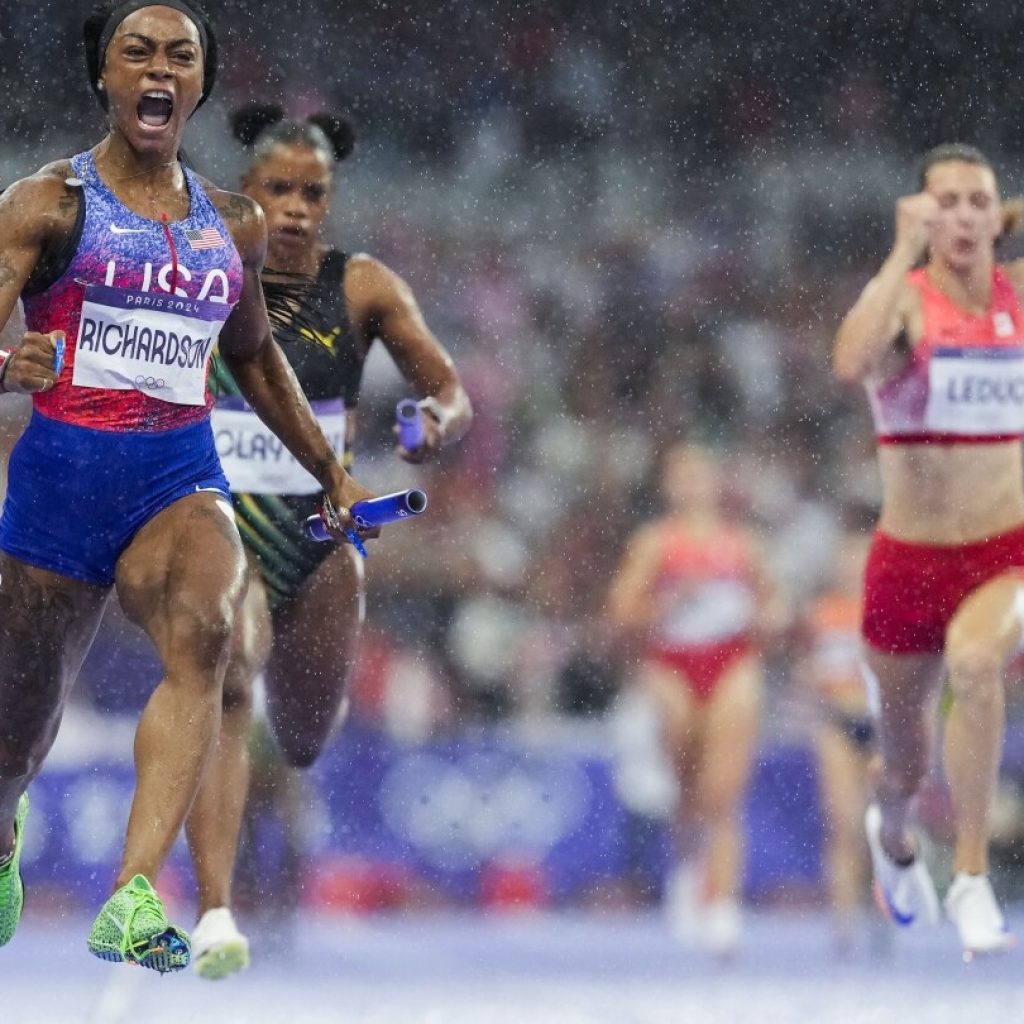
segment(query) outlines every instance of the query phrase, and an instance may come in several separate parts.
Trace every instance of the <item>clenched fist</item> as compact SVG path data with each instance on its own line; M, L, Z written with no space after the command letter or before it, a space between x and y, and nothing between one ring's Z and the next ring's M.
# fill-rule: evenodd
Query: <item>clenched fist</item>
M913 260L919 258L924 252L930 240L932 231L938 220L940 209L939 204L935 197L927 192L921 192L916 194L900 198L896 205L896 247L904 249Z
M0 375L0 389L11 392L28 394L46 391L53 387L59 375L63 365L65 338L64 332L55 331L47 334L29 332L24 335L21 345L11 353Z

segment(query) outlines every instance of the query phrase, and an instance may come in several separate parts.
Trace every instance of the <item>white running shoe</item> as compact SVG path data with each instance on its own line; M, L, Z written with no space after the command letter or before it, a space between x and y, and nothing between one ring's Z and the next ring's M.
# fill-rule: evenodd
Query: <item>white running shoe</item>
M209 980L216 980L246 969L249 965L250 959L248 939L238 930L229 908L219 907L205 912L192 933L192 961L198 974Z
M685 862L676 866L667 879L665 890L663 907L670 928L675 938L684 943L695 943L701 936L699 889L700 885L700 871L693 865Z
M729 900L722 900L707 904L704 909L702 941L707 951L718 957L728 957L736 953L740 945L742 930L741 912L737 903Z
M875 896L880 908L895 924L904 927L916 924L937 925L941 917L939 901L927 867L919 855L910 865L901 866L892 861L881 846L881 813L877 804L870 804L865 815L865 826L873 865Z
M964 952L964 959L969 961L980 955L1002 953L1012 949L1016 942L1015 938L1008 928L998 905L987 875L973 875L958 871L954 878L944 902L947 915L957 928Z

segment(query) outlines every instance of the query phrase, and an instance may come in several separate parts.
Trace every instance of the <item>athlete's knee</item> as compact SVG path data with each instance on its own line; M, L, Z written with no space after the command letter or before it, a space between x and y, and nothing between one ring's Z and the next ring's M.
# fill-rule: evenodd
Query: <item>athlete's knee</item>
M0 778L10 779L33 775L41 765L41 758L34 747L23 742L0 743Z
M278 737L278 744L282 758L289 767L300 769L306 769L310 767L318 760L323 748L322 744L307 739L285 738Z
M735 786L719 786L713 785L700 789L696 795L695 804L696 812L702 822L709 826L722 825L738 820L742 794Z
M171 632L173 639L173 656L191 661L201 668L214 672L219 682L226 670L237 612L237 603L229 592L208 603L199 603L195 601L183 601L177 604L173 613Z
M849 808L826 808L822 816L825 834L832 847L840 849L857 849L862 841L863 825L863 814L851 814Z
M269 650L269 639L266 634L258 635L246 618L244 611L233 636L229 660L225 676L225 688L237 692L241 697L243 690L250 696L255 678L265 669Z
M311 767L320 757L326 745L328 739L328 735L313 734L306 732L301 733L285 730L275 734L282 758L289 767L303 769Z
M906 758L897 765L887 761L883 766L877 789L883 794L903 799L911 799L917 794L928 773L929 768L927 756Z
M998 651L994 650L992 645L969 639L953 638L947 646L946 661L951 686L956 697L972 701L996 699L1001 696L1003 661Z
M0 741L0 777L8 778L32 777L39 771L56 735L57 727L41 723L36 728L22 726L16 733L10 733Z
M307 768L316 761L348 716L349 700L344 691L321 696L317 699L298 700L292 690L274 686L276 674L272 672L267 681L268 710L273 732L284 760L292 767Z
M311 767L319 758L323 748L318 745L300 745L293 748L283 747L282 753L285 763L290 767L303 770Z
M225 712L239 711L247 714L251 711L254 680L263 666L252 654L247 645L239 641L240 626L244 624L241 620L236 626L225 672L224 679L223 707Z
M282 757L290 767L307 769L318 760L334 734L333 724L320 720L294 725L277 720L274 724L274 732Z
M223 683L222 708L225 715L229 714L247 719L251 716L253 703L252 694L252 681L250 676L233 671L230 666Z

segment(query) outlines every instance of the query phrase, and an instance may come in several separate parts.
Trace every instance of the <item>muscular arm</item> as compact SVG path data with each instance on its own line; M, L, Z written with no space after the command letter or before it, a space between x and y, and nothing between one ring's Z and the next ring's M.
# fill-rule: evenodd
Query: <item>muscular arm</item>
M66 242L76 216L80 199L76 191L66 185L65 180L70 172L70 163L61 161L43 168L33 176L16 182L0 195L0 325L5 325L6 341L15 341L15 353L5 371L2 390L29 392L52 386L54 375L52 336L20 332L16 339L11 337L11 321L20 325L20 316L14 317L22 291L45 253L54 251Z
M356 255L349 261L345 282L346 297L354 324L368 337L380 337L400 371L421 396L435 398L440 416L436 421L439 445L459 440L469 427L472 417L472 407L450 356L428 327L413 293L405 281L379 261L365 255Z
M897 248L889 256L880 270L868 284L840 326L836 336L833 352L834 373L843 381L858 382L881 368L887 357L894 353L896 339L906 330L910 290L906 283L906 275L916 260L905 251Z
M926 252L939 215L939 203L931 193L924 191L900 198L896 205L896 236L892 251L880 270L870 282L841 325L837 334L833 354L833 367L838 378L851 382L861 381L872 374L894 369L897 355L895 343L903 332L913 333L912 319L916 311L912 290L906 283L906 275Z
M262 211L257 204L247 198L210 188L209 192L231 233L242 259L244 275L242 295L220 335L220 352L247 402L296 458L337 500L337 488L346 489L352 498L347 503L369 495L348 477L316 420L286 358L273 338L259 278L266 252L266 226Z
M15 307L5 325L0 328L0 349L10 349L17 346L24 333L24 323L20 305L16 302Z
M16 182L0 194L0 325L6 324L14 311L21 293L44 252L63 243L73 224L79 201L74 191L66 186L64 179L70 171L70 165L63 161L43 168L34 175Z

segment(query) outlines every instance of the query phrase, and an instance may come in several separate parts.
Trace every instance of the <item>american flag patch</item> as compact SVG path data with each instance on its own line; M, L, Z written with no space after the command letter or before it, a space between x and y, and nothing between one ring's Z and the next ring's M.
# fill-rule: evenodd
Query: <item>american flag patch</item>
M183 232L192 250L201 250L219 248L225 245L223 237L214 226L201 229L190 229Z

